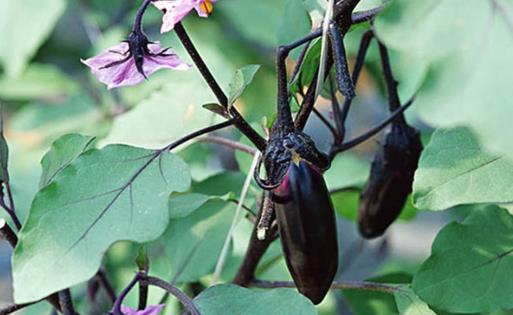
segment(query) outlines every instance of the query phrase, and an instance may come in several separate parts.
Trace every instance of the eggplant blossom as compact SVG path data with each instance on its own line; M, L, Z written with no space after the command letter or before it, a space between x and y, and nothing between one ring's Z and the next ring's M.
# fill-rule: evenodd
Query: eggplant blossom
M162 26L161 29L161 33L170 32L175 26L178 23L183 19L194 9L200 17L208 17L212 13L213 9L213 3L218 1L216 0L157 0L152 2L155 7L156 7L164 13Z
M191 67L179 58L175 53L168 48L163 49L158 42L150 42L142 30L135 30L129 35L128 39L117 45L108 49L96 56L85 60L81 60L84 64L91 68L92 73L97 77L99 81L107 85L108 89L123 86L136 85L148 78L152 74L160 69L166 68L176 70L186 70Z
M127 307L123 305L121 307L121 312L125 315L156 315L160 314L165 305L163 304L159 304L161 305L152 306L148 306L146 309L142 310L135 310L131 308Z

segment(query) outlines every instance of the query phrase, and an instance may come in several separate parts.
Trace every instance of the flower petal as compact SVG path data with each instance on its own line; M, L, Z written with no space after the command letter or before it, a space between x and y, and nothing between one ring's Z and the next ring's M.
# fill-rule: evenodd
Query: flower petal
M194 7L194 0L161 0L152 2L155 7L164 12L162 27L161 28L161 34L172 30L176 24L182 20Z
M122 305L121 308L121 312L125 315L138 315L137 312L138 314L137 310L135 310L126 306Z
M202 5L212 5L209 3L217 2L217 0L208 0L210 1L202 0L160 0L152 2L154 5L156 7L164 13L162 26L161 29L161 33L170 32L174 27L174 26L189 14L193 9L196 10L197 14L202 17L208 17L208 13L202 7Z
M144 310L138 312L137 315L157 315L161 312L165 305L164 304L160 304L160 305L153 306L149 306Z
M99 81L107 85L108 89L123 86L135 85L145 80L144 76L138 72L133 58L128 53L128 43L121 43L105 51L94 57L81 61L91 68L92 73L96 76ZM147 77L158 70L163 68L167 68L175 70L186 70L190 67L171 51L167 50L166 55L158 56L152 56L146 55L144 59L143 68L144 72ZM157 42L148 46L150 52L157 54L162 51L161 45ZM111 64L116 62L120 62L117 64Z

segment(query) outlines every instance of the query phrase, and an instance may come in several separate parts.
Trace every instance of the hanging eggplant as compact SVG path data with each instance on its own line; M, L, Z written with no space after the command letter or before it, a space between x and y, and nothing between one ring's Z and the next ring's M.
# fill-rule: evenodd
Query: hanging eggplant
M411 191L414 175L422 149L419 132L402 120L392 124L391 128L373 161L369 180L361 195L358 213L358 225L361 235L366 238L374 238L382 235L401 213L407 198Z
M283 181L279 187L274 190L275 211L279 227L282 246L285 256L287 265L298 290L315 304L321 303L328 291L338 268L338 253L337 236L334 211L330 196L322 175L310 162L302 161L291 163Z

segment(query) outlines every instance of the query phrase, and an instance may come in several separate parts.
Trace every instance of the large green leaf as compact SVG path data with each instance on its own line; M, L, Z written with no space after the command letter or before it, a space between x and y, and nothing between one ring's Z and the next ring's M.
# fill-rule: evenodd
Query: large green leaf
M400 315L437 315L434 311L429 308L429 306L418 297L409 286L401 286L394 292L394 296L398 310Z
M206 126L211 122L214 114L204 109L201 105L213 102L214 98L208 87L196 73L181 73L181 78L173 77L172 82L164 86L162 90L157 91L131 111L115 119L112 129L104 143L120 143L151 148L161 147L181 137L187 133Z
M52 182L37 194L32 204L29 216L20 234L20 240L13 256L13 279L15 300L19 303L37 300L49 294L84 281L92 277L100 266L103 254L115 241L128 240L139 242L148 242L158 237L165 229L169 221L168 198L172 191L185 191L190 186L190 175L187 165L178 157L165 151L153 151L121 145L113 145L100 150L90 149L56 175Z
M0 48L0 60L9 75L14 76L19 74L49 34L65 8L66 1L62 0L49 0L45 1L31 0L2 0L0 3L0 38L2 38L2 44Z
M513 189L511 182L513 175L513 160L488 153L481 147L473 133L468 128L458 128L449 130L439 130L434 133L429 144L425 149L421 157L413 186L414 194L414 203L418 209L442 210L455 205L475 203L508 203L513 202Z
M262 290L252 290L229 284L224 284L211 287L201 293L195 300L196 304L203 315L223 315L227 314L248 315L315 315L317 312L313 304L307 299L294 290L283 288L264 291Z
M220 198L211 198L187 216L171 220L168 227L162 236L152 244L155 253L164 254L167 259L160 261L166 265L161 267L162 276L180 282L189 282L198 281L200 278L213 272L216 263L223 246L224 241L229 229L235 205L229 204L224 200ZM174 207L170 207L169 211L173 214L176 210Z
M513 64L510 59L513 54L513 2L503 0L430 0L422 1L396 0L391 3L387 10L378 16L375 25L379 37L390 47L410 56L420 64L430 65L430 71L416 99L415 105L421 118L434 126L441 127L469 126L474 130L483 144L494 152L513 157L513 143L507 135L513 134L513 124L509 121L513 113L513 107L509 105L513 97L513 90L509 87L513 81Z
M412 286L418 296L432 306L447 311L458 313L491 312L503 309L509 309L513 307L513 301L510 293L513 289L513 277L511 271L513 263L513 217L505 210L494 206L490 206L484 209L475 210L463 223L451 223L441 230L437 236L432 246L432 254L424 263L414 277Z
M42 173L39 186L43 187L49 184L55 176L78 157L82 153L93 147L95 137L86 136L78 134L68 134L58 139L53 143L51 148L45 155L41 161L42 169Z

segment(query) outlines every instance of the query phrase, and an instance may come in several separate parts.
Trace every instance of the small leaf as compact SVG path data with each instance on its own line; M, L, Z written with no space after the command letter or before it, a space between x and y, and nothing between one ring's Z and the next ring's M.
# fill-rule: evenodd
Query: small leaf
M416 294L431 306L446 311L457 313L486 313L513 308L513 301L510 294L513 290L513 277L511 273L513 266L513 216L503 209L494 206L490 206L483 209L477 209L461 223L454 222L448 225L441 230L433 243L431 256L424 262L414 277L412 286Z
M204 108L212 112L228 119L230 118L228 111L227 112L226 108L219 104L215 103L211 103L201 106Z
M513 192L510 179L513 178L513 160L488 153L480 145L474 134L468 128L456 128L449 130L439 130L434 133L429 144L425 149L421 157L413 186L413 196L415 206L420 209L441 210L460 204L481 203L508 203L513 202Z
M237 70L234 77L229 85L228 102L229 107L231 107L237 99L241 96L245 89L252 81L256 73L259 69L261 65L248 65L244 67Z
M262 291L252 290L229 284L224 284L211 287L204 291L194 299L202 315L224 315L228 314L247 315L315 315L317 312L313 304L307 299L294 290L284 288Z
M81 154L94 146L94 137L79 135L81 134L69 134L63 136L55 141L52 145L50 149L41 160L42 169L42 173L39 186L41 188L49 184L56 175L72 162Z
M418 297L409 286L400 286L397 291L394 292L394 296L400 315L437 315L434 311L429 308L429 306Z
M114 243L121 240L128 240L142 243L154 240L163 233L169 221L168 198L171 192L188 190L190 183L190 171L182 159L163 150L152 151L121 145L111 145L100 150L94 149L88 150L55 176L53 181L38 192L32 204L29 216L20 234L20 239L13 256L13 283L17 304L38 300L57 291L80 283L92 277L100 266L103 253Z

